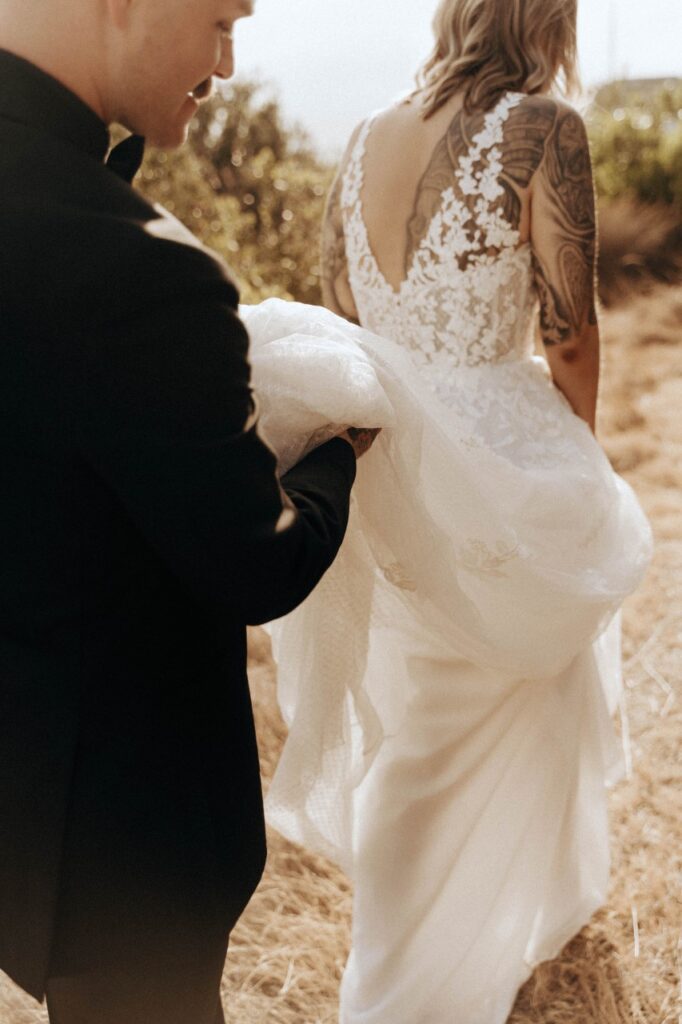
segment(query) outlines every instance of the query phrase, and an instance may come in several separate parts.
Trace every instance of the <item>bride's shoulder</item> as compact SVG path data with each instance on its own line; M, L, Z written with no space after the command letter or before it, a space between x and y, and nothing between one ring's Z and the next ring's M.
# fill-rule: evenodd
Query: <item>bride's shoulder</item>
M413 94L407 93L400 95L387 105L376 109L367 115L356 127L354 134L356 138L361 130L371 125L373 131L380 131L384 128L390 128L404 125L415 119L415 112L419 112L414 102Z
M345 164L355 148L361 134L367 127L370 122L378 115L374 112L365 117L355 125L348 138L345 148L343 157L341 163Z
M522 122L530 126L534 125L543 126L549 131L555 126L565 122L569 122L575 125L584 125L583 118L576 108L562 98L549 95L533 95L517 93L511 95L516 101L509 113L508 117L511 122Z
M347 165L356 147L362 133L368 133L370 127L374 130L375 126L381 131L382 126L392 124L396 115L400 116L399 109L402 104L403 100L398 100L383 108L379 108L369 113L356 124L348 139L341 162L342 167Z
M589 146L586 125L579 111L565 100L554 96L517 94L518 102L509 110L504 148L507 161L527 163L533 179L537 170L546 166L548 161L566 167L573 161L583 161L589 157Z

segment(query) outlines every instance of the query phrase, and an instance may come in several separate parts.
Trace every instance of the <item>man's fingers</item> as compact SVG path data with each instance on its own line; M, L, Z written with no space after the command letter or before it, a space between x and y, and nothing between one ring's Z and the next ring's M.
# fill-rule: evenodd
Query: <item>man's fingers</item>
M359 458L369 450L380 432L380 428L360 428L350 427L342 436L350 442L355 452L357 458Z

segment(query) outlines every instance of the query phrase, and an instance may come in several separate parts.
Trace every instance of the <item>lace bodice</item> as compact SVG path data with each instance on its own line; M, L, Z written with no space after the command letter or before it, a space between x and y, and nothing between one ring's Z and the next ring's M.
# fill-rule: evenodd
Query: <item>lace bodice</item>
M396 292L382 274L369 242L362 201L365 147L375 118L367 119L352 150L343 180L342 201L349 279L362 326L408 347L430 377L442 387L455 369L528 358L533 349L531 323L536 301L533 283L530 244L520 244L520 234L504 217L499 200L503 196L501 150L508 113L523 100L522 94L506 94L485 117L484 125L460 160L450 187L443 191L441 203L416 251L400 289Z

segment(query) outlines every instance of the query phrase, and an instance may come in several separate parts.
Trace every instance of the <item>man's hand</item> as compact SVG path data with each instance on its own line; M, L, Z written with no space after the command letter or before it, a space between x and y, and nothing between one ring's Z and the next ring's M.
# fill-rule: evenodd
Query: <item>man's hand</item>
M372 446L376 438L381 431L380 428L350 428L338 436L350 443L358 459L368 451Z

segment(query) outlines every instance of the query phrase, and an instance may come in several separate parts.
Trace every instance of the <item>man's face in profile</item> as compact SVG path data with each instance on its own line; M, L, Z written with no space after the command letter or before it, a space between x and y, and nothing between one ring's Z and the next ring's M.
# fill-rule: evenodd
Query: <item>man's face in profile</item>
M125 17L121 19L117 37L118 74L125 85L125 107L120 118L127 127L159 146L174 147L185 141L189 124L201 101L211 94L213 76L223 79L231 77L234 71L233 41L232 34L236 21L253 13L254 0L118 0L125 8Z

